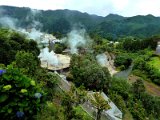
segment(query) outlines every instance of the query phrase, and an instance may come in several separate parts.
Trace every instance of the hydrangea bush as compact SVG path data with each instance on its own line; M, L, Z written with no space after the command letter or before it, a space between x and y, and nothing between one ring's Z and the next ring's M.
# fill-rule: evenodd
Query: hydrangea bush
M39 109L40 111L40 106L43 101L43 97L44 93L43 92L36 82L30 78L22 74L18 68L15 68L11 65L9 65L3 73L3 74L0 75L0 113L1 119L5 120L8 119L24 119L22 118L28 119L26 118L30 119L36 114Z

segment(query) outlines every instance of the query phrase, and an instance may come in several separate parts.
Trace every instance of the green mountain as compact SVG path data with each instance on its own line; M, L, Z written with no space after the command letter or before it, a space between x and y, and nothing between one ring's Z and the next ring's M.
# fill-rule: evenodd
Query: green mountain
M123 17L117 16L117 18L118 19L107 20L107 19L103 22L96 26L95 31L99 32L104 37L110 34L112 36L129 36L146 37L151 36L155 34L159 34L160 32L160 19L159 17L155 17L151 15L143 16L138 15L138 16L122 18ZM112 17L112 18L116 18L116 17Z
M154 35L160 33L160 17L156 17L152 15L140 16L141 15L130 17L125 17L114 14L109 14L108 16L104 17L95 15L91 15L87 13L82 13L78 11L68 10L67 9L63 10L45 10L47 11L41 10L32 10L29 8L23 8L7 6L0 6L0 17L4 17L5 16L13 18L18 20L17 24L16 25L20 27L26 28L35 27L40 27L42 31L48 32L50 33L55 32L59 32L65 34L75 27L80 27L84 28L89 32L95 32L102 36L107 38L108 37L116 38L120 36L129 36L146 37ZM38 22L37 21L42 24L34 26L34 24Z

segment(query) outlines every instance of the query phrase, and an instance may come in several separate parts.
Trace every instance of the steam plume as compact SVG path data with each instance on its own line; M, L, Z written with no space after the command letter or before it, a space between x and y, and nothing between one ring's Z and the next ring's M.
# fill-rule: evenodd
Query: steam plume
M5 13L3 9L0 9L0 16L4 16L2 17L0 17L0 23L2 26L3 27L12 29L20 32L26 34L28 38L38 41L36 42L38 43L42 42L40 40L40 36L44 34L45 33L42 33L39 29L37 30L36 28L41 28L42 26L42 24L38 21L35 20L35 18L36 14L40 14L41 13L37 10L34 10L30 9L30 11L29 15L27 15L26 19L30 19L31 17L32 21L29 26L30 26L30 29L26 30L27 29L19 27L17 26L18 20L19 19L12 18L7 16L6 17L4 13Z
M78 54L78 47L86 48L88 45L90 41L91 43L91 39L90 38L86 33L85 29L81 29L77 30L75 29L73 30L69 33L67 34L67 38L63 39L66 41L67 41L68 46L69 46L71 54L75 54L74 53Z
M27 30L24 28L17 27L18 20L14 18L8 17L4 15L3 15L3 11L1 10L0 12L1 16L2 16L4 16L0 18L0 24L4 27L10 28L17 31L24 33L28 37L31 39L36 40L37 43L42 43L42 38L44 42L45 40L45 39L40 37L45 34L41 32L42 31L35 29L38 28L42 27L42 24L38 21L35 20L35 16L40 13L38 10L32 10L31 8L29 15L26 16L26 21L30 19L32 20L31 24L29 26L30 29ZM56 55L53 51L49 52L49 50L46 46L46 48L42 49L40 54L39 57L42 61L46 61L48 64L52 65L57 66L59 63L58 59ZM48 41L47 39L46 41Z
M55 53L53 51L49 52L49 50L47 46L46 48L42 49L40 55L38 57L42 60L40 61L45 61L49 64L51 65L58 66L59 62L57 57Z
M100 65L104 67L105 66L108 64L108 60L106 54L104 53L100 54L99 53L96 57L97 61Z
M8 17L1 17L0 20L0 24L4 27L10 28L15 30L16 28L16 23L19 21L17 19Z

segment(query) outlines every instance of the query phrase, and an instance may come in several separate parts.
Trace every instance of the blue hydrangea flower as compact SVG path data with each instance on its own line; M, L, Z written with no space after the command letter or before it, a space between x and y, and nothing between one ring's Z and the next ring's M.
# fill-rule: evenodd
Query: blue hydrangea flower
M41 98L42 96L42 94L40 93L36 93L34 94L35 98Z
M0 70L0 75L1 75L7 71L5 70Z
M16 115L18 118L22 118L24 116L24 112L18 111L17 110Z

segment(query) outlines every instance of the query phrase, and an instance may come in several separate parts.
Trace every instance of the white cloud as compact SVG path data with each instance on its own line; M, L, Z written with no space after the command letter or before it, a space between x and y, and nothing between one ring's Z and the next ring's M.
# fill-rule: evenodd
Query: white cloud
M0 0L0 5L8 5L17 6L24 7L22 6L38 9L45 9L43 10L52 9L52 10L59 9L65 9L78 10L83 12L87 12L91 14L95 14L105 16L109 14L109 13L120 14L118 15L128 16L141 15L152 14L156 16L160 16L160 0Z
M111 0L111 4L113 5L114 9L116 9L120 11L126 8L129 2L129 0Z
M143 15L152 14L156 16L160 16L160 12L158 11L160 11L160 7L159 4L160 6L160 1L158 0L134 0L134 2L131 0L129 0L129 2L127 6L122 10L119 12L118 13L122 14L120 15L128 16Z
M0 5L10 5L22 7L29 7L37 9L45 9L43 10L51 9L55 10L56 9L63 9L64 7L64 5L66 0L57 0L59 1L55 0L0 0Z
M157 16L160 16L160 11L159 13L160 9L160 1L158 0L141 0L144 2L138 2L140 3L136 5L137 11L138 12L141 14L145 14L144 15L151 13Z

